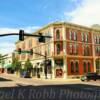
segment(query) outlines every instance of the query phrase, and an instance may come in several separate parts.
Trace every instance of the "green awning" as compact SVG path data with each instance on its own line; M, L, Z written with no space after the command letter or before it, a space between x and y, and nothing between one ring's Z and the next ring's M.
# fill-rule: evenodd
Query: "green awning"
M4 68L11 68L12 66L12 64L6 64L5 63Z

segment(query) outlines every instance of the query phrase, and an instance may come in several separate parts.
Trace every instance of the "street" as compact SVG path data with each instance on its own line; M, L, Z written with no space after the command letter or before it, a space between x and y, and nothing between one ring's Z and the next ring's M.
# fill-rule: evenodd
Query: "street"
M0 74L0 100L100 100L100 81L80 82L82 81L76 79L70 80L55 80L45 79L27 78L19 78L18 76L9 74Z

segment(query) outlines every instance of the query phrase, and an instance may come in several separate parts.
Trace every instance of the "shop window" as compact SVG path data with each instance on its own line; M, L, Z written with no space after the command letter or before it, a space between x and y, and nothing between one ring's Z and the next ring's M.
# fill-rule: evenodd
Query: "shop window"
M86 67L86 62L84 62L83 65L84 73L86 73L87 72Z
M56 43L57 53L58 54L60 54L60 43L58 43L57 45Z
M56 61L55 59L55 64L58 66L62 67L64 63L63 60L64 59L57 59Z
M90 72L90 62L88 62L88 72Z
M76 72L79 72L78 63L79 62L75 62L76 70Z
M75 63L71 62L71 73L75 72L74 71L74 64Z
M56 39L60 39L60 30L57 30L56 33Z
M98 58L96 61L96 69L100 69L100 60Z

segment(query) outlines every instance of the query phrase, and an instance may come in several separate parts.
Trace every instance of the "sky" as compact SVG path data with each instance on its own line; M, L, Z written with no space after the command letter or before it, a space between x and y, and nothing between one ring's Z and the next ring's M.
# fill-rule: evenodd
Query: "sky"
M94 24L100 24L100 19L99 21L100 15L100 0L0 0L0 34L14 33L19 32L19 29L24 29L25 31L30 33L43 26L51 22L60 21L65 21L74 23L87 26L90 26ZM14 49L15 51L15 43L18 39L18 36L8 36L6 37L0 37L0 53L4 54L9 53L11 53Z

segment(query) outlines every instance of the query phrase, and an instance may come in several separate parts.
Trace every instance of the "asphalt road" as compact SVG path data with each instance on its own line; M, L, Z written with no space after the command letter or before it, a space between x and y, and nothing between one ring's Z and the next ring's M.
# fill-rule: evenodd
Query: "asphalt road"
M0 88L0 100L100 100L100 87L96 86L93 86L81 84L77 84L57 85L36 86L21 86L19 83L19 86L13 87L4 87Z
M64 84L64 83L59 84L55 84L53 83L56 83L52 81L53 85L48 84L48 81L40 80L33 81L28 79L22 79L23 81L23 83L27 81L30 82L34 82L36 83L37 82L38 85L36 85L32 84L34 85L26 85L28 84L25 85L21 84L21 79L19 79L20 82L18 83L18 78L15 78L13 77L12 79L9 79L2 77L0 79L0 85L2 85L1 87L0 88L0 100L100 100L100 86L96 86L85 83L77 82L74 83L70 82ZM41 85L38 84L39 82L44 83ZM95 81L91 81L90 83L94 82ZM15 79L14 81L13 78ZM2 84L7 84L5 85ZM59 81L56 82L57 83ZM98 80L97 82L99 82Z

